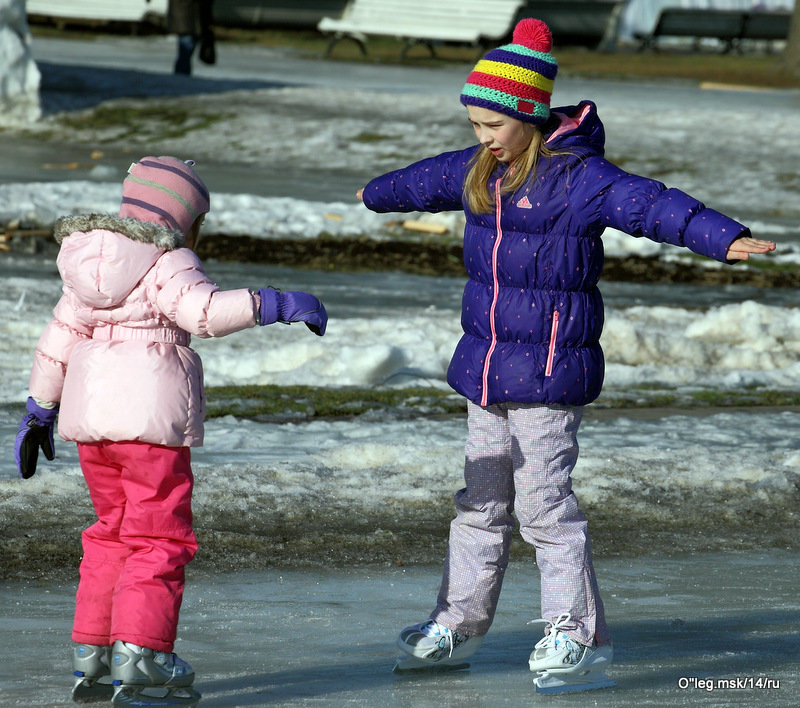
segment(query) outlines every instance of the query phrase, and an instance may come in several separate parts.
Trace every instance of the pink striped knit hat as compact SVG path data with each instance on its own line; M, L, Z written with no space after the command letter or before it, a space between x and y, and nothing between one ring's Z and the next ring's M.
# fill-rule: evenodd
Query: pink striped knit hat
M144 157L138 162L132 164L123 183L122 200L119 216L157 224L187 235L196 219L210 210L209 191L193 168L194 162L190 160L184 161L174 157Z
M476 65L468 77L460 98L463 104L483 107L535 125L545 124L550 114L550 100L557 69L557 62L550 52L552 48L552 35L546 24L540 20L526 17L518 23L514 30L511 43L489 51Z

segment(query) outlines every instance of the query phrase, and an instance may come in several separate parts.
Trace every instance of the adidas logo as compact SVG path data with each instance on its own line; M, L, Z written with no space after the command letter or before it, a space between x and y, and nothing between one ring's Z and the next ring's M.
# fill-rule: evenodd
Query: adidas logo
M516 207L526 209L531 209L532 205L528 199L527 195L525 195L517 202Z

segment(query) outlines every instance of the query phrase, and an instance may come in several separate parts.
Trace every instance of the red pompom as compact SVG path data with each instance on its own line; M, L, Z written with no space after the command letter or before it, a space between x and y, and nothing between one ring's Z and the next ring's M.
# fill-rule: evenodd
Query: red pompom
M522 45L534 50L547 53L551 51L552 47L552 36L549 28L543 21L533 18L525 18L518 23L514 30L512 39L513 43Z

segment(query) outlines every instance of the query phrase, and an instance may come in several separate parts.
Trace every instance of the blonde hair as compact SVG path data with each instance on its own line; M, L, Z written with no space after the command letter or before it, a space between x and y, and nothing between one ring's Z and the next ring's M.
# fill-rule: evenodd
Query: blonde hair
M494 199L486 184L497 167L498 161L488 149L482 146L474 155L464 185L464 193L469 209L475 214L488 213L494 211ZM513 193L534 179L540 157L549 157L558 154L545 146L543 133L538 127L533 126L532 138L526 149L512 161L502 180L500 194Z

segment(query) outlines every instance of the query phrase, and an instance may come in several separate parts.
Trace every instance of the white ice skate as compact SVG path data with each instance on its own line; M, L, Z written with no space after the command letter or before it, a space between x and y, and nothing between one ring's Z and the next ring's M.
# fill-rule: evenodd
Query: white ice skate
M72 691L73 702L82 703L87 703L99 701L107 701L111 699L114 691L110 676L110 659L111 647L86 644L76 644L73 649L73 674L76 678Z
M196 706L201 697L191 686L195 676L191 666L173 653L157 651L126 642L116 641L111 651L111 676L115 691L113 697L113 706L161 707L166 706L180 706L191 707Z
M537 674L533 681L537 692L545 694L553 694L592 690L612 687L616 683L609 679L605 672L613 659L613 650L610 644L599 647L592 647L581 644L564 633L561 628L569 624L571 618L569 614L562 614L551 626L550 633L537 643L529 658L529 668ZM535 620L532 622L545 622L545 620Z
M483 638L452 631L432 620L407 627L401 631L396 644L405 654L396 660L394 672L401 673L406 671L429 670L456 670L468 668L469 664L465 660L473 655L480 645Z

